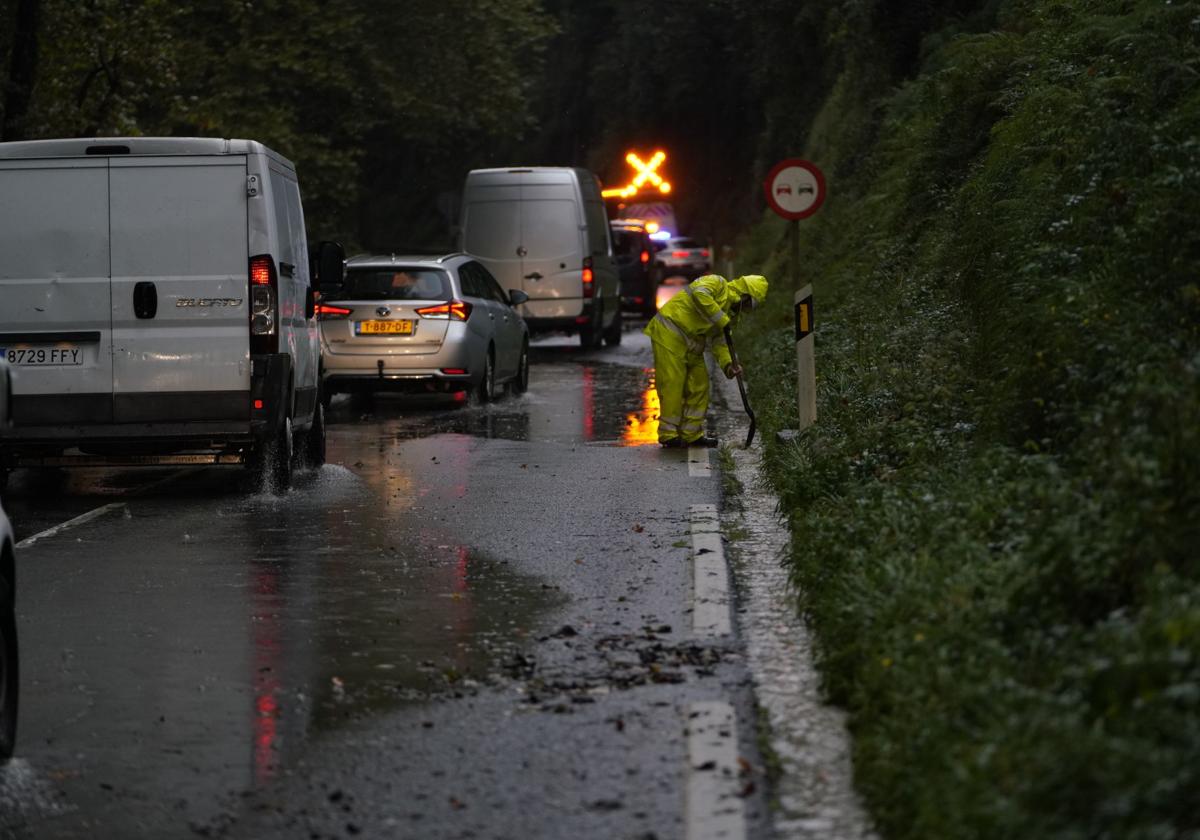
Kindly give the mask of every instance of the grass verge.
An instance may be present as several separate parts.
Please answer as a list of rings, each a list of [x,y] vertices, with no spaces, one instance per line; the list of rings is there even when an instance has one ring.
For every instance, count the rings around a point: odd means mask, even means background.
[[[1200,198],[1200,10],[1195,2],[1000,2],[988,31],[931,33],[921,73],[854,118],[870,128],[866,154],[815,137],[810,155],[836,174],[827,206],[803,227],[806,278],[816,289],[819,423],[794,443],[778,444],[773,432],[795,424],[794,353],[778,220],[766,219],[740,247],[743,259],[776,281],[770,305],[741,328],[769,474],[794,529],[792,574],[819,642],[819,662],[830,697],[850,710],[858,783],[884,833],[891,837],[1180,837],[1200,828],[1200,532],[1200,234],[1194,221]],[[826,109],[844,106],[845,86],[835,86]]]

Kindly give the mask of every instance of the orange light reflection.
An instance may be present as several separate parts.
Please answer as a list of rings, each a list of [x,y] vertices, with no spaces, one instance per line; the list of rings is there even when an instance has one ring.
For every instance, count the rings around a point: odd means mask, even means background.
[[[650,375],[648,384],[642,395],[642,408],[640,412],[628,414],[621,444],[628,446],[636,446],[657,444],[660,407],[657,391],[654,386],[653,369],[647,369]]]

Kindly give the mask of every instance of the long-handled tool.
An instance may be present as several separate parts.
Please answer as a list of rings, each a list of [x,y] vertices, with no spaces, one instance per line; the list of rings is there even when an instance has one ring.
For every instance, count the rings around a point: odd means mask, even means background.
[[[734,368],[740,371],[736,377],[739,392],[744,409],[750,421],[749,429],[746,440],[745,448],[749,449],[756,430],[756,418],[749,401],[738,358],[734,344],[730,327],[727,324],[724,328],[724,334]]]

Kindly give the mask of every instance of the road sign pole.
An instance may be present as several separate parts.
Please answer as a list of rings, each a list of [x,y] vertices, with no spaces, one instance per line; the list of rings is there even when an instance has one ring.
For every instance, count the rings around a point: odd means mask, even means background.
[[[795,292],[794,303],[798,383],[799,430],[804,430],[816,422],[816,403],[814,337],[812,333],[813,327],[813,298],[811,285],[807,285]]]
[[[793,281],[792,286],[793,290],[800,290],[802,279],[800,263],[800,245],[799,224],[799,220],[791,220],[791,229],[790,233],[792,250],[791,258]]]
[[[778,215],[790,221],[792,284],[794,293],[795,331],[798,385],[799,430],[783,430],[778,433],[780,440],[793,440],[797,434],[816,422],[816,403],[812,285],[801,286],[802,278],[800,255],[799,220],[812,216],[822,205],[826,196],[826,185],[824,175],[818,167],[804,159],[792,158],[780,162],[771,169],[763,183],[764,193],[768,204]]]

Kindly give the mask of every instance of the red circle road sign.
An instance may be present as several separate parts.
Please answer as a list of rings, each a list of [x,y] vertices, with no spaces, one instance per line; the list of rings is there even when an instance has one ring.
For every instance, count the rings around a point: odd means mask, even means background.
[[[764,180],[764,189],[769,206],[779,215],[788,220],[802,219],[812,215],[822,206],[826,196],[826,185],[822,171],[809,161],[798,158],[782,160],[773,167]]]

